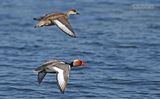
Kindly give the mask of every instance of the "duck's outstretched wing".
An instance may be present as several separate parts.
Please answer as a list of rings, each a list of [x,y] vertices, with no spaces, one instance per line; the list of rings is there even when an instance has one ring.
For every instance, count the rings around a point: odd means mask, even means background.
[[[38,76],[37,79],[39,84],[41,84],[42,81],[46,74],[46,72],[42,71],[40,72],[38,72]]]
[[[53,68],[57,73],[57,83],[59,88],[62,93],[64,93],[67,83],[67,82],[69,78],[69,73],[70,69],[68,68],[71,68],[67,65],[63,65],[64,67],[65,68],[53,67]]]
[[[53,61],[49,61],[43,64],[39,67],[38,67],[33,71],[35,71],[39,74],[38,75],[37,79],[39,84],[41,84],[41,83],[43,79],[47,73],[45,70],[45,68],[51,66],[55,65],[60,61],[56,60],[51,60]],[[52,70],[50,71],[54,71],[56,70]]]
[[[76,38],[76,36],[67,18],[63,17],[59,17],[61,18],[58,18],[54,20],[53,19],[54,24],[56,24],[58,28],[60,28],[63,32],[72,37]]]

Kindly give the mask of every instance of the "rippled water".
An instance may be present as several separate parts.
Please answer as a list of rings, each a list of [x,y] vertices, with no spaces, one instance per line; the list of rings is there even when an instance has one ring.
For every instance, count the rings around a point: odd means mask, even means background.
[[[0,99],[76,99],[150,99],[159,99],[160,95],[160,5],[158,0],[133,0],[135,1],[127,0],[123,0],[119,1],[115,0],[75,0],[77,1],[69,0],[1,0],[0,5],[0,68]],[[31,71],[35,68],[48,60],[55,59],[70,61],[77,58],[84,60],[88,65],[84,68],[79,68],[71,70],[71,76],[66,90],[64,95],[60,93],[56,83],[55,75],[47,75],[42,85],[38,85],[36,79],[36,75]],[[78,37],[75,39],[70,38],[63,33],[56,27],[48,27],[36,29],[33,28],[36,22],[32,18],[51,12],[63,12],[71,8],[75,8],[80,12],[81,16],[71,16],[70,21]],[[147,4],[149,5],[142,5]]]

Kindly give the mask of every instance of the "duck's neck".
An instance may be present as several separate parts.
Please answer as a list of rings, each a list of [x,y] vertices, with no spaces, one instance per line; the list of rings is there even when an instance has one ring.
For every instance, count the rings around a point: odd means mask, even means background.
[[[70,63],[66,62],[64,63],[70,65],[70,67],[73,67],[73,62]]]
[[[71,65],[69,66],[73,67],[73,62],[72,62],[68,64]]]
[[[70,15],[69,10],[66,14],[68,18]]]

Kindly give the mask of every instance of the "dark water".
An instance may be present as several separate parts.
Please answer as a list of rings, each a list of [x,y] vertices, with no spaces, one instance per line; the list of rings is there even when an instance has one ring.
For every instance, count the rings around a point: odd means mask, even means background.
[[[159,0],[133,0],[135,1],[127,0],[61,0],[1,0],[0,3],[0,99],[76,99],[160,99],[160,4]],[[43,84],[39,86],[36,80],[36,74],[33,73],[32,70],[47,60],[56,59],[70,61],[78,58],[84,60],[87,64],[86,68],[72,69],[71,76],[66,91],[64,95],[60,94],[59,90],[56,84],[55,75],[48,75],[44,80]],[[63,12],[71,8],[76,8],[81,14],[81,16],[71,16],[70,21],[78,37],[77,39],[73,39],[67,36],[56,27],[48,27],[36,29],[33,28],[36,22],[31,18],[52,12]]]

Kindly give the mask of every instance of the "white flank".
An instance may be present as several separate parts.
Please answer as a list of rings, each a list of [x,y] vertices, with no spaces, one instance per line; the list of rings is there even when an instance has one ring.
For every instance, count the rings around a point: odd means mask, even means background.
[[[54,21],[60,29],[61,29],[68,34],[74,36],[74,33],[70,30],[63,24],[59,21],[58,20],[54,20]]]
[[[59,85],[62,91],[63,89],[64,91],[65,86],[65,82],[63,72],[63,70],[56,67],[53,67],[54,70],[58,72],[57,78]]]

